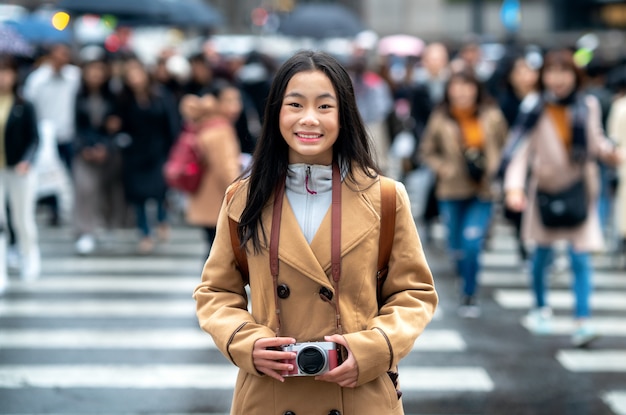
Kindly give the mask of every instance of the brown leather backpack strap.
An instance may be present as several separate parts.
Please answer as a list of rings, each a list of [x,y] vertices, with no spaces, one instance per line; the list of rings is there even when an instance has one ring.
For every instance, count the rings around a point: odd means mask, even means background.
[[[395,230],[396,212],[396,185],[395,181],[389,178],[380,176],[381,198],[381,226],[379,238],[379,248],[377,280],[377,300],[379,308],[382,306],[382,287],[386,279],[388,271],[388,263],[390,258],[393,242]]]
[[[249,280],[249,274],[247,256],[245,248],[240,246],[241,244],[238,232],[238,222],[230,217],[228,217],[229,223],[230,237],[233,251],[237,265],[242,275],[242,277],[247,284]],[[230,188],[226,196],[227,203],[229,202],[236,191],[242,182],[238,182]]]

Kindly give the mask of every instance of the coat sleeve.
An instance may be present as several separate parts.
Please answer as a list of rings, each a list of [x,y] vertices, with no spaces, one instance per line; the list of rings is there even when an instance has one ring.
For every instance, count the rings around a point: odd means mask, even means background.
[[[531,149],[531,144],[532,138],[528,136],[525,141],[517,150],[514,154],[504,174],[504,192],[512,190],[524,190],[526,187],[526,180],[529,167],[529,160]]]
[[[197,318],[202,329],[211,335],[219,350],[234,364],[243,370],[253,374],[259,375],[253,363],[252,354],[254,344],[258,339],[268,337],[275,337],[275,333],[267,327],[257,323],[247,309],[248,301],[244,280],[236,265],[236,261],[232,248],[229,229],[227,200],[222,203],[218,220],[216,237],[209,256],[204,266],[201,283],[195,289],[193,297],[196,301]]]
[[[27,143],[23,154],[21,160],[32,164],[34,163],[39,145],[39,130],[34,106],[29,102],[25,102],[24,106],[25,110],[26,137],[24,137]]]
[[[344,335],[359,367],[358,385],[366,383],[397,366],[398,362],[411,351],[417,338],[431,320],[438,302],[432,274],[429,267],[418,235],[410,208],[408,195],[403,185],[398,183],[396,187],[396,222],[387,278],[383,287],[382,295],[385,300],[377,316],[370,321],[366,330]]]
[[[205,137],[200,137],[200,141],[205,144],[203,153],[207,165],[212,172],[218,179],[221,186],[225,189],[240,175],[240,150],[237,137],[234,128],[228,125],[218,127],[205,129],[201,134]]]
[[[614,152],[614,145],[606,136],[602,126],[602,120],[600,102],[593,96],[587,96],[586,99],[589,110],[587,127],[588,131],[587,135],[589,140],[588,145],[589,152],[601,160],[603,160]]]

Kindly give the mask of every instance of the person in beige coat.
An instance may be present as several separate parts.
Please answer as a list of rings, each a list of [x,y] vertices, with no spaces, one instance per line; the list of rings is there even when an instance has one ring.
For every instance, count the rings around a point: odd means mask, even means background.
[[[492,191],[492,179],[500,163],[500,155],[507,133],[507,124],[499,108],[485,97],[482,86],[472,72],[466,69],[452,73],[445,89],[444,101],[431,115],[420,144],[420,157],[437,175],[436,194],[439,204],[440,215],[447,229],[448,249],[455,264],[458,276],[462,278],[461,303],[458,311],[460,316],[467,318],[479,318],[480,310],[477,300],[478,291],[479,257],[484,245],[485,235],[490,224],[494,195]],[[480,161],[480,174],[473,178],[464,154],[482,154]]]
[[[203,158],[205,166],[199,189],[194,193],[189,195],[186,213],[186,220],[189,224],[199,226],[204,229],[207,242],[210,248],[214,241],[218,216],[225,192],[228,187],[241,174],[240,150],[239,143],[234,124],[242,109],[241,96],[240,92],[235,86],[225,83],[219,83],[202,97],[186,96],[182,104],[186,111],[195,112],[196,118],[195,123],[199,130],[197,138],[198,148]]]
[[[625,93],[613,102],[608,117],[607,124],[607,128],[609,136],[614,139],[620,148],[626,148],[626,93]],[[615,217],[622,250],[626,256],[626,163],[622,163],[618,171],[618,185],[614,208]]]
[[[302,51],[289,58],[277,72],[268,99],[263,130],[253,159],[250,176],[233,185],[219,215],[216,239],[194,294],[200,326],[212,336],[218,348],[239,370],[230,414],[263,415],[403,415],[402,399],[394,384],[393,372],[432,318],[438,299],[434,284],[411,213],[409,199],[404,187],[395,181],[396,199],[395,223],[388,275],[382,287],[380,309],[377,300],[377,260],[381,227],[381,202],[380,177],[371,156],[367,134],[358,112],[349,76],[336,59],[322,52]],[[304,342],[328,342],[332,348],[339,346],[342,356],[337,367],[307,376],[287,376],[288,372],[299,370],[295,352],[288,349],[289,345]],[[236,255],[233,243],[238,238],[247,253],[247,273]],[[231,238],[230,220],[237,222],[236,235]]]
[[[618,163],[620,156],[602,130],[599,104],[594,97],[577,94],[582,80],[582,74],[574,62],[571,50],[553,50],[546,54],[540,76],[540,87],[542,94],[538,102],[541,109],[535,125],[530,128],[512,158],[505,174],[506,203],[511,209],[523,211],[522,226],[522,237],[526,242],[535,245],[532,263],[532,286],[535,299],[535,306],[528,315],[527,322],[530,329],[538,334],[548,333],[551,329],[550,318],[552,313],[547,303],[545,273],[552,260],[552,245],[558,241],[567,241],[569,245],[569,255],[574,278],[573,289],[576,301],[574,313],[577,327],[571,338],[574,346],[583,347],[598,337],[589,323],[592,268],[590,253],[603,249],[603,238],[596,206],[599,189],[599,179],[596,158],[612,165]],[[553,193],[566,189],[582,177],[584,181],[588,198],[586,220],[579,225],[553,228],[545,225],[540,213],[537,200],[537,190]]]

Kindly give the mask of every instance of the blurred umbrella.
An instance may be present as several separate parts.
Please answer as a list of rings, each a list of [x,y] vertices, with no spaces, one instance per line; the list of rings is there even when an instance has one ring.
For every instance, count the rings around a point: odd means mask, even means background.
[[[16,20],[7,21],[6,24],[12,27],[25,39],[32,44],[61,43],[67,43],[71,42],[72,37],[70,29],[58,30],[53,26],[51,20],[39,16],[32,15]]]
[[[161,18],[161,22],[158,18],[156,22],[167,25],[182,27],[207,28],[211,28],[221,25],[224,19],[222,15],[218,10],[201,0],[159,0],[165,7],[168,11]]]
[[[349,9],[339,4],[329,3],[317,3],[313,4],[305,4],[295,7],[293,11],[285,16],[281,20],[278,31],[285,35],[297,37],[309,37],[319,39],[335,37],[354,37],[364,29],[364,25],[360,18],[353,12]]]
[[[104,15],[106,14],[113,15],[120,19],[128,19],[129,21],[146,19],[147,20],[162,18],[167,14],[168,10],[162,1],[148,0],[60,0],[55,7],[74,15],[91,14]]]
[[[425,46],[425,42],[418,37],[401,34],[395,35],[385,36],[379,40],[377,49],[379,54],[383,56],[389,55],[402,56],[402,57],[413,56],[417,57],[421,55]]]
[[[22,57],[31,57],[35,49],[12,27],[5,24],[0,24],[0,53],[5,54]]]

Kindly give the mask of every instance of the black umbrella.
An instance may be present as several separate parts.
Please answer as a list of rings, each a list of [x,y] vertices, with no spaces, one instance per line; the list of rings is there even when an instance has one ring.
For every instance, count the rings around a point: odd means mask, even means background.
[[[221,25],[224,19],[220,11],[201,0],[154,0],[162,2],[165,7],[168,10],[158,23],[166,25],[177,26],[183,28],[187,27],[202,28],[212,28]]]
[[[121,19],[137,20],[142,19],[150,20],[160,18],[167,14],[168,9],[161,1],[149,0],[60,0],[57,5],[59,9],[64,10],[71,14],[94,14],[101,15],[108,14],[113,15]]]
[[[290,13],[284,16],[280,23],[278,31],[285,35],[299,37],[309,37],[319,39],[335,37],[354,37],[364,29],[364,25],[360,18],[351,10],[339,4],[330,3],[316,4],[305,4],[298,6]]]

